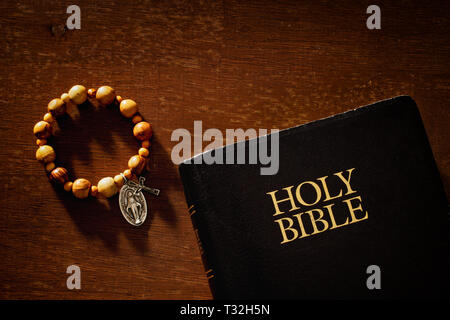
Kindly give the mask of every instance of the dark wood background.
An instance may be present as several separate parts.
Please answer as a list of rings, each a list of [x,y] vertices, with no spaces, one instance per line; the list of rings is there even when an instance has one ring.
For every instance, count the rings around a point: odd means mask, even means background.
[[[382,30],[368,30],[366,8],[374,1],[169,1],[75,1],[81,7],[81,30],[64,30],[67,6],[74,1],[0,1],[0,125],[1,135],[0,160],[0,298],[101,299],[210,299],[211,295],[187,209],[177,168],[169,157],[175,143],[170,140],[173,129],[185,128],[193,132],[193,120],[203,120],[203,128],[288,128],[383,99],[404,94],[411,95],[418,104],[448,196],[450,189],[449,71],[450,51],[450,6],[448,1],[376,1],[381,8]],[[151,152],[150,171],[146,176],[149,184],[163,190],[159,199],[146,195],[150,207],[150,219],[138,229],[128,225],[122,217],[116,201],[78,200],[50,184],[42,167],[35,159],[35,139],[32,132],[33,125],[44,115],[48,101],[68,91],[73,84],[82,84],[89,88],[107,84],[115,88],[119,95],[136,100],[144,117],[152,123],[155,133]],[[126,168],[128,158],[137,152],[138,144],[131,135],[132,126],[114,110],[70,110],[71,118],[64,120],[55,143],[59,163],[70,169],[73,177],[85,177],[96,183],[101,177],[114,175]],[[81,267],[81,290],[68,290],[66,268],[73,263]]]

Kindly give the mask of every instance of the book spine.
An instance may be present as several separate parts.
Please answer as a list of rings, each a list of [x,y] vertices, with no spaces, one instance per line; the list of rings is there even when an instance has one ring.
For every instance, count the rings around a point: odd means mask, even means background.
[[[211,254],[210,246],[211,240],[208,233],[208,229],[204,220],[205,210],[208,206],[207,199],[200,197],[205,192],[199,191],[202,187],[200,175],[196,166],[194,165],[181,165],[179,169],[183,184],[184,191],[188,207],[187,211],[191,219],[204,267],[206,277],[208,281],[213,297],[217,298],[216,270],[213,258]]]

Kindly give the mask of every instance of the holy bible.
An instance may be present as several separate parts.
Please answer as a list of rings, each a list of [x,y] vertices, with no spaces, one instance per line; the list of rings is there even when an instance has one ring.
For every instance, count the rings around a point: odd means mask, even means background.
[[[241,147],[249,154],[255,146],[260,147],[269,137],[245,141],[206,152],[184,162],[179,167],[188,207],[203,259],[205,270],[213,295],[217,299],[299,299],[442,298],[449,297],[449,279],[450,267],[448,202],[417,106],[410,97],[401,96],[310,123],[278,132],[278,146],[269,145],[269,152],[279,152],[279,171],[272,175],[261,175],[260,164],[206,164],[196,160],[208,153],[226,155]]]

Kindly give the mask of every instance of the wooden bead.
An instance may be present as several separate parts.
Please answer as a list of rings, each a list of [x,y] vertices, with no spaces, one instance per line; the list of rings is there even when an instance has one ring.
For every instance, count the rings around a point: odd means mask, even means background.
[[[98,192],[105,197],[109,198],[116,194],[118,191],[117,185],[115,183],[114,179],[111,177],[105,177],[98,182]]]
[[[149,155],[149,150],[146,148],[140,148],[138,152],[140,156],[141,156],[145,158],[147,158]]]
[[[66,105],[62,99],[57,98],[52,100],[51,100],[48,105],[48,111],[55,117],[63,115],[66,111]]]
[[[148,148],[151,146],[151,142],[148,140],[144,140],[146,141],[142,141],[141,146],[144,148],[150,149]]]
[[[45,114],[43,118],[43,120],[49,123],[50,125],[54,120],[54,118],[51,113],[50,114],[49,112]]]
[[[44,121],[40,121],[36,123],[33,129],[33,132],[38,139],[45,139],[51,136],[52,131],[51,126],[48,122]]]
[[[98,187],[93,185],[92,184],[90,191],[90,195],[94,197],[97,197],[98,195]]]
[[[50,162],[46,164],[45,167],[46,172],[50,172],[54,169],[55,169],[56,166],[54,162]]]
[[[51,146],[47,145],[42,145],[44,146],[39,147],[36,152],[36,159],[41,162],[46,163],[53,162],[56,158],[56,154],[54,150]]]
[[[120,104],[120,111],[123,116],[127,118],[130,118],[134,116],[138,110],[138,108],[136,102],[130,99],[124,99]]]
[[[61,167],[56,167],[58,168],[53,169],[50,174],[49,177],[51,182],[52,182],[64,185],[69,179],[68,176],[68,172],[65,168]]]
[[[114,181],[119,188],[123,186],[124,182],[124,180],[123,176],[119,174],[120,175],[116,175],[114,178]]]
[[[132,120],[133,124],[136,124],[142,121],[143,121],[142,115],[141,117],[139,114],[135,114],[137,115],[133,116]]]
[[[96,92],[97,90],[94,88],[90,88],[87,92],[88,97],[93,98],[95,98]]]
[[[78,105],[79,105],[85,102],[87,98],[87,91],[85,87],[81,85],[75,85],[70,89],[68,94],[70,98],[71,101]]]
[[[96,98],[100,103],[101,104],[105,106],[110,104],[114,102],[115,98],[115,93],[114,89],[108,86],[103,86],[99,88],[96,93]]]
[[[148,122],[142,121],[141,121],[134,126],[133,131],[134,136],[139,140],[144,141],[144,140],[148,140],[151,138],[152,134],[152,130],[151,126]]]
[[[132,173],[138,175],[140,175],[144,169],[146,164],[146,159],[139,155],[135,155],[130,158],[128,162],[128,166]]]
[[[128,169],[123,172],[124,176],[128,179],[132,179],[133,175],[133,174],[130,169]]]
[[[76,198],[83,199],[83,198],[87,198],[89,194],[91,186],[91,184],[89,180],[83,178],[79,178],[73,182],[72,188],[72,192]]]
[[[68,183],[67,181],[64,185],[64,190],[68,192],[71,192],[72,190],[73,182],[68,181]]]
[[[68,103],[70,102],[70,97],[68,93],[63,93],[60,98],[63,102],[67,104]]]
[[[36,143],[38,146],[42,146],[46,144],[47,144],[47,140],[45,139],[38,139],[37,138]]]

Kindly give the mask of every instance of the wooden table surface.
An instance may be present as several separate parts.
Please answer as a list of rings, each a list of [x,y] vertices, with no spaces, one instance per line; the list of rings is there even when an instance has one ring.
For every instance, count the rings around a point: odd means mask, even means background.
[[[450,191],[449,98],[450,80],[450,6],[448,1],[376,1],[381,9],[381,30],[368,30],[366,9],[373,1],[304,1],[169,1],[75,1],[81,10],[81,30],[65,30],[66,10],[71,1],[0,1],[0,81],[0,129],[2,138],[0,176],[0,298],[65,299],[210,299],[211,295],[185,201],[177,166],[171,162],[172,130],[185,128],[193,132],[194,120],[203,120],[203,128],[276,128],[283,129],[398,95],[408,94],[417,101],[448,196]],[[136,228],[126,223],[119,210],[116,197],[111,200],[79,200],[50,184],[42,167],[35,159],[36,147],[32,127],[43,115],[50,100],[69,90],[75,84],[82,84],[89,88],[109,84],[120,96],[138,101],[142,115],[153,124],[154,134],[147,180],[149,185],[162,189],[161,197],[146,196],[150,207],[149,218],[143,226]],[[64,119],[54,145],[60,163],[69,169],[73,177],[85,177],[96,183],[101,177],[114,175],[126,168],[129,157],[137,152],[138,144],[131,134],[132,125],[115,110],[81,108],[70,110],[71,117]],[[81,269],[81,290],[67,290],[66,267],[77,264]]]

